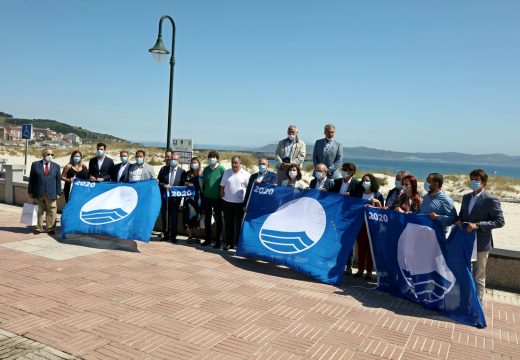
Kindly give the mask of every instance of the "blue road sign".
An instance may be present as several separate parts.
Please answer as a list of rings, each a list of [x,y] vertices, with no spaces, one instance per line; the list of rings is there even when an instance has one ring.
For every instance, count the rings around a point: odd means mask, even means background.
[[[26,124],[22,125],[22,139],[26,139],[30,140],[32,137],[32,125],[30,124]]]

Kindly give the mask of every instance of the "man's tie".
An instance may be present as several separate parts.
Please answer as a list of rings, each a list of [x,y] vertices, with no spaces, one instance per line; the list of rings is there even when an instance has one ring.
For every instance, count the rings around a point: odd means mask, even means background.
[[[45,176],[47,177],[49,173],[49,164],[47,161],[45,164]]]

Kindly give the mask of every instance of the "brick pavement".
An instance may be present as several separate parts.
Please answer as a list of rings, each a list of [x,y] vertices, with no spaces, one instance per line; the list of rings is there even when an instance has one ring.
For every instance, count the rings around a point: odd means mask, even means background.
[[[300,274],[268,263],[235,257],[231,252],[205,250],[197,245],[188,246],[181,240],[178,245],[153,241],[148,244],[95,239],[86,237],[63,244],[45,234],[32,235],[27,228],[18,224],[21,208],[0,204],[0,329],[76,357],[87,359],[401,359],[520,359],[520,295],[491,289],[486,293],[485,306],[488,328],[479,329],[459,324],[412,303],[368,288],[368,284],[348,278],[341,288],[315,282]]]

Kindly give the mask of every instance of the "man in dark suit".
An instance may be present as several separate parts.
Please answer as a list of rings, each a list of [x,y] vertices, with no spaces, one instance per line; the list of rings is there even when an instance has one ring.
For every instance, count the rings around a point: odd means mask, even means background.
[[[315,166],[314,174],[314,178],[309,185],[309,189],[315,189],[323,191],[331,191],[334,186],[334,181],[327,177],[328,171],[327,167],[324,163],[320,163]]]
[[[95,182],[110,181],[114,175],[114,163],[112,159],[106,156],[106,145],[103,143],[98,143],[96,157],[90,159],[89,164],[89,180]]]
[[[328,170],[328,177],[332,179],[340,178],[339,169],[343,156],[343,148],[341,144],[334,139],[335,131],[335,126],[331,124],[326,124],[324,130],[325,138],[317,140],[315,143],[313,151],[313,164],[316,168],[316,164],[322,163],[326,165]]]
[[[115,182],[128,182],[129,180],[129,171],[130,165],[128,162],[128,155],[129,155],[128,151],[124,150],[123,150],[121,151],[120,152],[120,160],[121,162],[119,164],[115,165],[111,180]]]
[[[277,173],[273,172],[268,169],[269,164],[267,158],[260,158],[258,162],[258,172],[250,176],[248,183],[244,200],[243,205],[245,211],[247,206],[248,200],[250,196],[254,184],[260,184],[266,186],[276,186],[278,181]]]
[[[457,224],[460,226],[465,226],[468,233],[475,231],[477,232],[477,261],[473,263],[473,275],[481,302],[484,296],[486,279],[486,267],[489,253],[493,246],[492,229],[503,227],[505,223],[500,201],[485,190],[487,184],[488,176],[484,170],[480,169],[475,169],[470,174],[470,186],[473,191],[463,196],[461,207],[458,217]]]
[[[54,234],[57,214],[57,199],[61,194],[61,177],[60,166],[56,163],[52,161],[53,157],[53,153],[52,149],[48,148],[42,151],[43,160],[32,162],[29,179],[28,188],[29,199],[32,199],[38,207],[38,219],[36,228],[34,230],[34,234],[38,234],[43,232],[43,215],[46,214],[46,231],[50,234]]]
[[[334,180],[334,187],[329,191],[346,195],[350,195],[358,182],[360,182],[354,178],[357,168],[355,164],[350,162],[346,162],[342,165],[340,173],[342,177]]]
[[[178,215],[181,198],[179,197],[171,197],[167,196],[169,189],[173,186],[179,186],[185,183],[185,172],[179,165],[179,155],[169,150],[165,152],[165,159],[166,165],[161,168],[158,175],[157,180],[161,190],[162,205],[161,208],[161,217],[163,229],[163,237],[160,241],[166,241],[170,240],[172,243],[176,243]]]

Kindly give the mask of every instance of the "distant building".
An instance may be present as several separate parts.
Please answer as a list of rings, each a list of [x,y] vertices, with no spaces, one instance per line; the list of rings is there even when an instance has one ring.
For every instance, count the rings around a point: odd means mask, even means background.
[[[49,128],[41,129],[43,128],[33,128],[33,131],[35,139],[40,140],[47,140],[45,139],[51,140],[55,140],[60,139],[64,136],[62,134],[52,130]]]
[[[21,140],[22,135],[22,131],[21,127],[10,127],[6,126],[0,128],[0,139],[6,141],[16,141]]]
[[[63,141],[66,142],[70,143],[71,145],[76,146],[82,145],[82,139],[77,135],[73,133],[68,133],[63,136]]]

